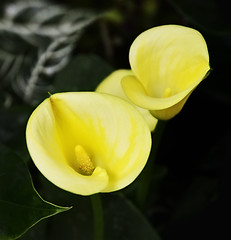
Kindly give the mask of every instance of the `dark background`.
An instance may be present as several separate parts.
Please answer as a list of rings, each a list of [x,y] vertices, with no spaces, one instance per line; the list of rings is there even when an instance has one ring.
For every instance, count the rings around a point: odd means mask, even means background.
[[[210,57],[211,73],[197,88],[190,97],[180,114],[164,124],[165,128],[156,158],[156,169],[162,169],[163,174],[153,173],[153,179],[149,191],[148,199],[145,206],[142,210],[144,214],[164,240],[218,239],[230,239],[229,200],[228,195],[230,187],[230,172],[229,163],[231,159],[230,147],[231,139],[231,117],[230,113],[231,107],[230,55],[231,51],[231,23],[229,9],[227,1],[173,0],[139,0],[134,1],[130,0],[122,1],[67,0],[65,1],[57,0],[52,3],[64,4],[69,8],[88,8],[101,13],[113,10],[113,15],[101,18],[87,28],[75,48],[73,56],[93,54],[100,58],[108,67],[105,74],[110,72],[114,69],[129,68],[128,55],[130,45],[138,34],[151,27],[166,24],[178,24],[195,28],[201,32],[207,43]],[[13,125],[9,126],[9,117],[3,117],[4,110],[1,111],[1,122],[2,126],[1,141],[10,146],[23,133],[16,131]],[[13,97],[15,102],[23,102],[19,95],[3,84],[0,89],[2,100],[5,93],[10,93]],[[100,80],[92,85],[89,85],[89,90],[93,90]],[[9,1],[1,1],[1,12],[5,3]],[[85,69],[82,74],[83,78],[89,70]],[[88,89],[88,85],[84,83],[83,91]],[[31,165],[32,172],[36,171]],[[125,189],[124,193],[130,196]]]

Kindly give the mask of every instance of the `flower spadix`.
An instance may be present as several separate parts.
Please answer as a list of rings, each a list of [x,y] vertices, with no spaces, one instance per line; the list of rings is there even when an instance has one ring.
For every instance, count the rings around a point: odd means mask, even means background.
[[[155,27],[142,33],[135,39],[130,48],[129,57],[130,64],[134,75],[125,76],[121,81],[123,89],[130,100],[137,105],[142,108],[150,110],[153,115],[160,119],[169,119],[176,115],[182,108],[188,97],[195,88],[205,77],[209,70],[209,57],[206,43],[202,35],[197,31],[191,28],[177,25],[162,25],[164,26]]]
[[[127,97],[122,88],[121,81],[124,77],[129,76],[134,76],[134,73],[130,70],[120,69],[122,70],[117,70],[113,72],[107,77],[97,86],[96,91],[98,92],[111,94],[115,96],[117,96],[129,102],[135,106],[143,116],[147,123],[151,132],[155,129],[157,123],[157,119],[153,117],[149,111],[145,109],[141,108],[137,106]]]
[[[65,190],[82,195],[88,195],[100,192],[109,192],[121,189],[131,183],[138,175],[142,170],[145,165],[149,155],[151,143],[150,131],[145,121],[141,115],[132,105],[121,99],[110,95],[93,92],[81,92],[76,93],[64,93],[54,94],[40,104],[35,110],[30,117],[27,125],[26,134],[27,145],[32,159],[37,167],[46,178],[59,187]]]

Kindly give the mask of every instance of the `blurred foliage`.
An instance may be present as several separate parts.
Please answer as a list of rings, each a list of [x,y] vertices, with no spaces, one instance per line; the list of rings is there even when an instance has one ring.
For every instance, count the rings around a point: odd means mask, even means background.
[[[0,55],[1,75],[3,87],[12,87],[16,94],[22,97],[25,102],[36,101],[35,95],[49,89],[51,83],[47,83],[46,79],[62,69],[68,62],[75,43],[80,38],[83,29],[95,19],[96,15],[89,11],[83,10],[69,10],[61,6],[48,4],[44,2],[31,2],[21,1],[7,5],[3,18],[0,25],[0,38],[1,42]]]
[[[212,71],[209,77],[203,81],[192,95],[181,113],[167,123],[156,153],[152,153],[148,164],[136,181],[118,194],[102,194],[105,222],[106,239],[161,239],[165,240],[218,239],[227,238],[228,223],[226,221],[230,175],[227,167],[230,160],[230,138],[231,134],[229,109],[231,105],[229,70],[231,43],[231,22],[227,1],[221,0],[125,0],[89,0],[21,1],[9,1],[3,0],[0,5],[0,141],[9,148],[1,147],[0,162],[0,237],[3,230],[4,217],[10,212],[14,217],[21,208],[7,210],[2,203],[3,195],[9,204],[16,195],[22,193],[22,187],[29,190],[31,198],[37,194],[31,185],[30,178],[20,158],[11,151],[17,152],[20,157],[24,159],[31,173],[36,189],[45,199],[63,206],[74,206],[71,210],[40,222],[19,239],[28,240],[49,239],[93,239],[92,211],[89,198],[77,196],[60,190],[44,179],[31,162],[25,144],[25,128],[28,117],[33,110],[48,94],[63,91],[92,91],[102,79],[115,69],[122,68],[129,68],[128,55],[129,47],[137,35],[148,28],[164,24],[178,24],[192,27],[200,31],[205,38],[209,49]],[[146,197],[140,202],[137,191],[149,168],[153,169],[150,185],[146,191]],[[49,213],[42,216],[36,212],[36,220],[29,223],[28,227]],[[43,211],[46,204],[40,199]],[[153,146],[157,141],[154,134]],[[12,220],[12,227],[18,217]],[[11,171],[4,171],[8,166]]]

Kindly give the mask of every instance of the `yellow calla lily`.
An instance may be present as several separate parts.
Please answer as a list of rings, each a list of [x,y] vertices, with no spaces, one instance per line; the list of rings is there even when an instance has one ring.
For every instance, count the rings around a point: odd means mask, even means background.
[[[139,35],[132,44],[130,49],[129,56],[130,64],[134,75],[125,76],[121,82],[124,91],[129,99],[139,107],[150,110],[155,117],[166,120],[171,118],[177,114],[182,108],[187,99],[191,93],[204,78],[210,69],[209,64],[209,57],[206,43],[202,35],[197,31],[191,28],[177,25],[162,25],[164,26],[155,27],[144,32]]]
[[[46,99],[37,107],[29,118],[26,130],[26,135],[27,145],[32,159],[37,167],[46,178],[59,187],[65,190],[82,195],[89,195],[100,192],[109,192],[118,190],[125,187],[129,184],[139,175],[146,163],[148,158],[151,146],[151,138],[149,128],[141,115],[132,105],[121,99],[110,95],[93,92],[78,92],[73,93],[61,93],[55,94]]]
[[[130,70],[120,69],[122,70],[117,70],[112,73],[99,84],[96,89],[97,92],[112,94],[112,95],[117,96],[124,99],[132,104],[138,109],[145,119],[150,129],[150,131],[153,131],[155,128],[157,123],[157,119],[153,117],[149,111],[145,109],[139,107],[134,104],[126,95],[123,90],[121,85],[121,81],[124,77],[129,76],[134,76],[134,73]]]

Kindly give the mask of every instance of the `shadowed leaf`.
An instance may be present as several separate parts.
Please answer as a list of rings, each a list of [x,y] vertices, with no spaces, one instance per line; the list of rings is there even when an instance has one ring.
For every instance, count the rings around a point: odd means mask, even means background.
[[[28,171],[23,161],[13,152],[4,146],[0,144],[0,150],[1,154],[0,159],[0,240],[16,239],[25,232],[31,227],[41,220],[48,217],[59,213],[67,210],[70,208],[60,207],[55,205],[47,202],[42,199],[38,194],[34,188]]]

